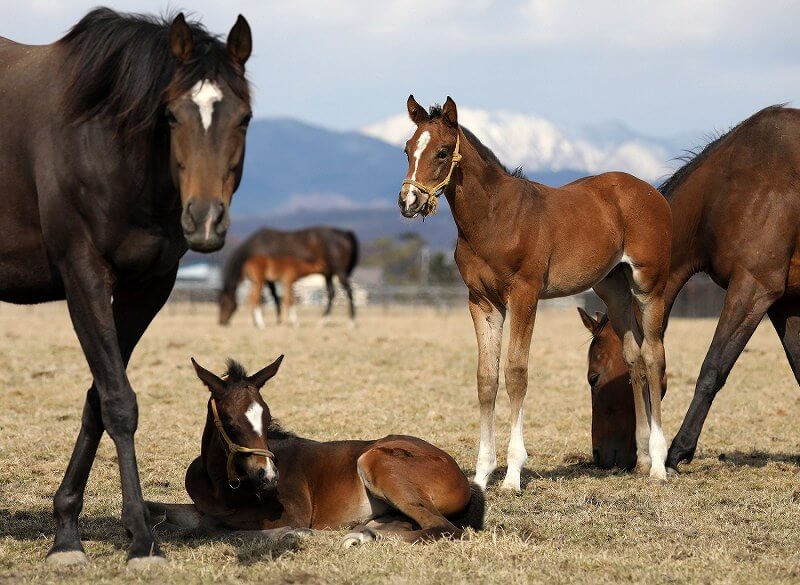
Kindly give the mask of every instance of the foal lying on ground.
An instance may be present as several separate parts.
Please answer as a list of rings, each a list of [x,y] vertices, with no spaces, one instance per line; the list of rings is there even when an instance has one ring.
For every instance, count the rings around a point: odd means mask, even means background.
[[[252,376],[248,376],[241,365],[229,359],[227,375],[221,378],[192,361],[198,376],[211,392],[200,456],[191,463],[186,475],[186,488],[194,504],[182,505],[148,503],[152,514],[171,526],[209,532],[240,531],[277,537],[292,529],[318,529],[357,525],[342,541],[346,547],[388,535],[408,542],[462,536],[464,527],[483,528],[484,500],[482,489],[470,482],[449,454],[416,437],[393,435],[374,441],[361,440],[318,442],[286,432],[273,423],[269,409],[259,390],[277,373],[283,356]]]

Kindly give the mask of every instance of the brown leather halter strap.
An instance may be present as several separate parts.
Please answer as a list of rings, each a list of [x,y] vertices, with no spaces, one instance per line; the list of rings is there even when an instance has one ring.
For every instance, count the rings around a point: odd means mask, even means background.
[[[436,211],[438,194],[449,185],[453,172],[463,158],[460,152],[460,130],[457,130],[457,138],[454,150],[452,154],[451,166],[445,179],[433,187],[428,187],[412,179],[405,179],[402,184],[407,184],[415,187],[429,197],[427,203],[429,209],[428,214],[433,215]]]
[[[233,489],[238,489],[243,478],[238,475],[235,470],[234,459],[237,453],[263,456],[270,460],[274,459],[274,455],[271,451],[264,449],[257,449],[247,448],[234,443],[225,431],[217,409],[216,400],[212,398],[210,402],[215,425],[226,447],[227,455],[227,471],[229,482],[229,486]]]

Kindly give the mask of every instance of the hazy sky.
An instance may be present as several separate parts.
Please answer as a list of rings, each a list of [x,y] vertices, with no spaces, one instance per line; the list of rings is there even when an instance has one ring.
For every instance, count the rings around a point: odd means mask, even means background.
[[[448,93],[461,105],[542,115],[569,129],[615,119],[643,132],[661,135],[722,129],[769,104],[795,100],[800,105],[800,0],[631,0],[627,1],[527,0],[288,0],[280,2],[259,0],[200,1],[108,0],[109,6],[126,11],[159,12],[178,7],[194,13],[213,31],[226,34],[239,11],[247,17],[254,31],[254,55],[247,68],[255,89],[257,116],[292,116],[334,128],[356,128],[402,110],[410,92],[422,103],[442,101]],[[0,0],[0,35],[31,43],[45,43],[58,37],[95,3],[78,0]]]

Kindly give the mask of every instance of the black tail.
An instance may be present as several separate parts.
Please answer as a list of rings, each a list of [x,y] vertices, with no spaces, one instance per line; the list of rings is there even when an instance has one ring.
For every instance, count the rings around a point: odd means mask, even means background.
[[[350,259],[349,263],[347,267],[347,275],[350,276],[359,260],[359,243],[355,233],[351,231],[346,231],[345,235],[351,244],[351,252]]]
[[[465,510],[458,515],[449,519],[454,525],[462,529],[469,527],[477,531],[484,529],[485,501],[485,494],[482,488],[474,483],[470,483],[470,489],[471,495],[469,503]]]

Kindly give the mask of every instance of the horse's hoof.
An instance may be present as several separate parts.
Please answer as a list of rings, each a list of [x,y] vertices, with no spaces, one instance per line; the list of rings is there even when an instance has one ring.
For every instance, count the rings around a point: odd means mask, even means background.
[[[375,536],[370,532],[363,531],[359,532],[348,533],[343,539],[341,543],[343,548],[348,548],[360,545],[370,541],[375,540]]]
[[[521,486],[519,480],[513,480],[505,479],[501,485],[501,490],[514,493],[519,493],[521,490]]]
[[[289,534],[291,534],[297,538],[303,540],[312,536],[313,536],[314,532],[312,529],[306,528],[297,528],[292,530]]]
[[[168,560],[162,556],[148,556],[146,557],[133,557],[127,561],[127,569],[134,571],[139,571],[148,570],[151,568],[155,568],[162,567],[168,564]]]
[[[665,483],[667,480],[667,474],[666,469],[662,467],[658,468],[653,467],[650,471],[649,476],[652,481],[660,483]]]
[[[357,324],[355,320],[350,320],[348,326],[348,328],[352,330],[357,328]]]
[[[86,566],[89,564],[87,556],[83,551],[76,550],[74,551],[63,551],[50,553],[45,560],[48,565],[54,567],[75,567]]]
[[[638,460],[634,469],[634,473],[637,475],[647,476],[651,474],[652,462],[648,459],[646,460]]]
[[[669,477],[675,477],[680,475],[680,470],[676,467],[667,467],[666,469],[668,478]]]

